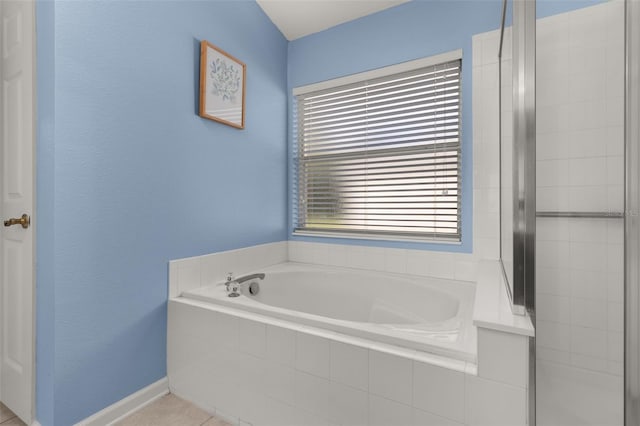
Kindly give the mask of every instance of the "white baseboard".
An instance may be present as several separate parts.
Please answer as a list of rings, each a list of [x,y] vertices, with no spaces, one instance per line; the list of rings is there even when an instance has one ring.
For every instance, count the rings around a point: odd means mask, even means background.
[[[110,425],[136,411],[163,396],[169,393],[168,379],[165,377],[109,406],[87,418],[77,423],[75,426],[95,426]]]

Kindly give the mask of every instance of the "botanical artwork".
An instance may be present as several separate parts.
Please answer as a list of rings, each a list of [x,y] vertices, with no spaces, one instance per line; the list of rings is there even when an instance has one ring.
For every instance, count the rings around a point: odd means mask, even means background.
[[[218,57],[210,61],[210,75],[212,87],[211,93],[218,97],[222,97],[222,102],[227,101],[231,104],[236,103],[238,91],[240,90],[241,79],[240,70],[232,63],[228,63],[226,59]]]
[[[244,97],[246,65],[230,55],[207,42],[202,40],[201,48],[200,116],[207,118],[239,128],[244,128]]]

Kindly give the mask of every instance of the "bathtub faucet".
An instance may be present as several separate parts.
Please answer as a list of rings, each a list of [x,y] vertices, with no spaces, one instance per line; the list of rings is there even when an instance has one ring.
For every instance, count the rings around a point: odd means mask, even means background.
[[[253,279],[257,279],[264,280],[266,274],[262,273],[257,273],[253,274],[247,275],[236,279],[234,280],[240,284],[246,281],[252,280]]]
[[[227,278],[226,285],[226,289],[229,297],[236,297],[240,295],[240,285],[245,282],[250,280],[257,279],[263,280],[265,277],[265,273],[257,273],[244,276],[237,278],[233,279],[233,273],[229,272]]]

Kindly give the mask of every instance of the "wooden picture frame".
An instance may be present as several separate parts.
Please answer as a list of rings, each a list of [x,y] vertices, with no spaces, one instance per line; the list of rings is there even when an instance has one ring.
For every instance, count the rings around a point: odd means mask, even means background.
[[[245,99],[246,77],[246,65],[241,61],[210,43],[202,39],[200,58],[200,85],[199,116],[240,129],[244,129],[245,123]]]

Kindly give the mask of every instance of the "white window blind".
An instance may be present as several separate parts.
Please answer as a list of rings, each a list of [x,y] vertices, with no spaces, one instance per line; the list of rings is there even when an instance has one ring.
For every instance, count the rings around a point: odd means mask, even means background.
[[[460,133],[461,59],[401,73],[298,95],[296,99],[296,120],[293,174],[294,220],[295,232],[352,235],[460,240],[460,184]]]

